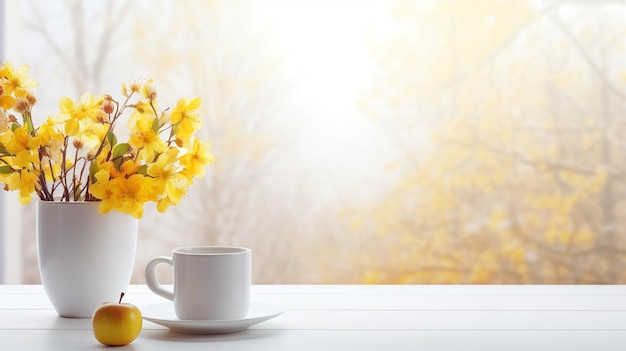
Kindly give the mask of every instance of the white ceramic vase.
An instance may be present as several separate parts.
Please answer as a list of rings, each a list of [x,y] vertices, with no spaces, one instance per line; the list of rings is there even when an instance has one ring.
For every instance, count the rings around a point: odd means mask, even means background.
[[[98,202],[59,202],[39,201],[37,216],[37,241],[39,266],[42,283],[47,295],[58,314],[63,317],[90,318],[97,307],[103,302],[119,300],[120,293],[126,290],[129,284],[134,264],[137,240],[138,220],[129,215],[113,211],[105,215],[98,213]]]

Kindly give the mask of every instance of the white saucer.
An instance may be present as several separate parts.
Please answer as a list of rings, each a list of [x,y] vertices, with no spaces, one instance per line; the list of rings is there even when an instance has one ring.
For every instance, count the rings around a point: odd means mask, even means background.
[[[242,331],[253,325],[275,317],[283,313],[286,310],[281,306],[266,303],[252,302],[251,301],[248,314],[244,319],[230,320],[179,320],[176,316],[173,303],[169,302],[148,305],[141,308],[143,319],[165,326],[174,332],[188,334],[219,334],[232,333]]]

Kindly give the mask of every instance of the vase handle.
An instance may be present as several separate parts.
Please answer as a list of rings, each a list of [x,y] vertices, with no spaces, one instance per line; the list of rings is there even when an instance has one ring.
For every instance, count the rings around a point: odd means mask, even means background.
[[[152,259],[147,265],[145,271],[145,277],[146,283],[149,289],[156,294],[169,300],[174,301],[174,293],[163,288],[157,277],[157,267],[161,264],[166,264],[173,265],[172,258],[163,256]]]

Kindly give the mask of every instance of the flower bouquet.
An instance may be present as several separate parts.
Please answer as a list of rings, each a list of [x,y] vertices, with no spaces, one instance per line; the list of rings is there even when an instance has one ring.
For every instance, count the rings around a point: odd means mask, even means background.
[[[204,176],[205,166],[214,162],[209,145],[193,136],[200,125],[200,98],[181,98],[173,109],[159,109],[155,85],[151,79],[140,79],[122,84],[120,101],[109,95],[82,94],[76,101],[66,97],[60,99],[58,112],[48,116],[41,125],[36,126],[32,115],[37,99],[31,90],[38,83],[28,76],[28,66],[15,67],[8,62],[0,65],[0,180],[6,191],[17,191],[19,201],[24,204],[30,202],[34,193],[43,201],[99,201],[99,212],[104,214],[114,209],[141,219],[145,202],[155,202],[158,211],[164,212],[172,205],[178,205],[195,179]],[[127,117],[126,142],[120,142],[115,128],[122,122],[122,115]]]
[[[29,203],[35,193],[39,198],[37,217],[37,252],[42,283],[52,304],[60,316],[89,318],[98,304],[116,297],[128,286],[133,269],[138,231],[138,218],[142,218],[145,202],[155,202],[158,210],[162,212],[179,203],[195,179],[204,176],[206,166],[214,161],[208,144],[193,136],[200,126],[200,98],[180,99],[173,109],[160,109],[157,102],[157,92],[151,79],[143,79],[124,83],[121,87],[121,97],[118,101],[111,96],[86,93],[75,100],[65,97],[59,100],[59,110],[37,123],[32,113],[37,100],[31,89],[38,83],[28,76],[28,67],[0,63],[0,181],[6,191],[16,191],[20,203]],[[127,129],[118,130],[125,122]]]

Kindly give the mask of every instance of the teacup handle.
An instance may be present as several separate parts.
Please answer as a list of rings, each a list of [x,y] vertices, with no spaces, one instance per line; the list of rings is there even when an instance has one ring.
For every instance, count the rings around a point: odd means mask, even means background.
[[[157,267],[161,264],[168,264],[173,266],[172,258],[163,256],[152,259],[147,265],[145,271],[145,277],[146,283],[149,289],[156,294],[160,296],[173,301],[174,299],[174,293],[163,288],[157,277]]]

